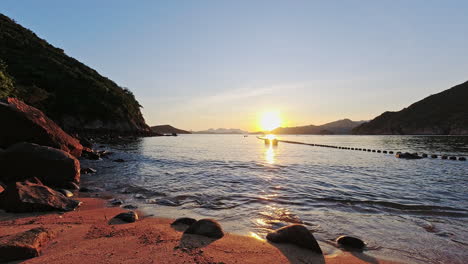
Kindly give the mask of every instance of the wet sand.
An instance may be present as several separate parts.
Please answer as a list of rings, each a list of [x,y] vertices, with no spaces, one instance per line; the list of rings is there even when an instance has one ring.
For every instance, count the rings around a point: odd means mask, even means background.
[[[140,217],[139,222],[109,225],[109,221],[117,214],[126,211],[119,207],[106,207],[104,200],[92,198],[78,198],[84,203],[77,211],[60,214],[56,213],[28,215],[0,213],[0,237],[28,230],[37,227],[43,227],[51,230],[57,235],[43,250],[41,256],[31,259],[14,263],[91,263],[270,263],[328,263],[333,264],[346,263],[350,264],[365,263],[397,263],[389,261],[380,260],[362,253],[340,252],[334,255],[320,256],[315,254],[308,250],[302,249],[292,245],[278,244],[273,244],[252,237],[227,234],[222,239],[216,240],[196,235],[185,235],[180,231],[170,226],[172,219],[149,217]]]

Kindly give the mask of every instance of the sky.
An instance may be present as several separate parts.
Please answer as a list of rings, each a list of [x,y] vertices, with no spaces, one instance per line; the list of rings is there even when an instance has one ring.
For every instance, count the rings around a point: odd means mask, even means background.
[[[88,0],[73,1],[51,0],[0,0],[0,11],[46,40],[120,85],[129,88],[143,107],[142,111],[148,125],[169,124],[186,130],[199,130],[222,127],[254,131],[258,129],[259,117],[264,112],[273,111],[281,113],[284,126],[320,124],[345,118],[356,120],[369,120],[386,111],[397,111],[423,98],[468,80],[468,1],[433,1],[429,0],[375,1],[295,1],[256,0],[214,1]]]

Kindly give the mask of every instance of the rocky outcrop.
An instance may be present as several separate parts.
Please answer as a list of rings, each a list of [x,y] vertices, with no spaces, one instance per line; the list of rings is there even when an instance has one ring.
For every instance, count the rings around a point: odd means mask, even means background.
[[[152,126],[151,129],[154,132],[160,134],[191,134],[191,132],[184,130],[176,128],[170,125],[159,125],[155,126]]]
[[[23,27],[8,17],[0,14],[0,58],[6,63],[8,73],[15,82],[14,89],[7,94],[7,96],[16,96],[28,104],[41,110],[65,130],[71,132],[101,134],[134,135],[152,135],[150,128],[145,122],[140,110],[140,105],[133,94],[129,89],[121,87],[111,80],[101,75],[96,71],[73,58],[66,55],[62,49],[53,46],[30,30]],[[4,97],[0,92],[0,97]]]
[[[31,143],[18,143],[5,150],[0,156],[0,181],[7,183],[22,181],[32,177],[38,177],[45,185],[60,188],[74,189],[74,186],[80,182],[80,163],[76,158],[64,151]]]
[[[76,157],[80,157],[82,152],[83,148],[79,141],[66,133],[54,122],[50,119],[41,111],[15,98],[9,98],[0,103],[0,122],[2,125],[2,129],[0,129],[0,147],[6,148],[19,142],[28,142],[60,149]]]
[[[386,134],[429,135],[468,135],[468,108],[465,103],[468,102],[468,81],[440,93],[432,95],[407,107],[400,111],[396,112],[386,112],[372,120],[353,129],[353,134]]]
[[[44,247],[54,238],[55,234],[50,230],[40,227],[26,231],[11,235],[0,237],[0,263],[6,262],[27,259],[36,257],[40,255],[43,247]]]
[[[298,224],[294,224],[279,229],[275,231],[268,234],[266,238],[270,241],[276,243],[288,243],[296,245],[300,247],[309,249],[315,252],[315,253],[322,254],[322,251],[318,243],[312,234],[305,226]]]
[[[210,219],[201,219],[192,224],[184,233],[185,234],[194,234],[218,239],[223,237],[224,235],[222,228],[219,223],[214,220]]]
[[[0,209],[3,209],[8,212],[22,213],[27,212],[59,211],[72,211],[80,205],[80,202],[66,197],[62,194],[44,185],[36,178],[36,179],[8,184],[6,189],[0,196]]]

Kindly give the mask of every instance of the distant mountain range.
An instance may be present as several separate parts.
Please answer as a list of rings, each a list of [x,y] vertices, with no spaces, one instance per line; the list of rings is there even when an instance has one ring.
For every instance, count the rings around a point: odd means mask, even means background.
[[[277,128],[271,131],[271,133],[276,134],[321,134],[325,135],[334,134],[351,134],[352,129],[360,125],[366,121],[353,121],[349,119],[344,119],[317,126],[318,125],[312,125],[292,127],[283,127]]]
[[[220,128],[216,129],[210,128],[210,129],[202,131],[192,132],[195,134],[247,134],[250,132],[239,129],[229,128],[231,129]]]
[[[155,126],[152,126],[151,129],[154,132],[161,134],[174,134],[172,133],[181,134],[191,134],[191,132],[176,128],[170,125],[159,125]]]
[[[397,112],[385,112],[376,118],[353,129],[353,134],[388,134],[429,135],[468,135],[468,81],[437,94],[432,95],[409,106]]]

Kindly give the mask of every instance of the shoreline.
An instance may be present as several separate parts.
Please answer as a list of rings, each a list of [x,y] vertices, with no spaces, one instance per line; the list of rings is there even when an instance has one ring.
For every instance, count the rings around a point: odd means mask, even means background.
[[[96,263],[222,263],[327,263],[331,264],[348,263],[354,264],[363,263],[398,263],[372,257],[363,253],[347,252],[339,250],[334,254],[322,256],[305,249],[286,244],[273,244],[266,241],[251,237],[226,233],[223,238],[216,240],[196,235],[185,235],[180,231],[170,225],[173,219],[142,216],[136,223],[130,223],[110,225],[109,221],[116,215],[127,210],[119,207],[106,207],[106,201],[99,198],[92,198],[78,197],[77,199],[83,202],[82,206],[75,211],[63,213],[33,214],[20,214],[0,213],[0,237],[26,231],[39,226],[50,230],[55,234],[55,238],[43,247],[41,256],[26,260],[21,263],[80,263],[84,260]]]

